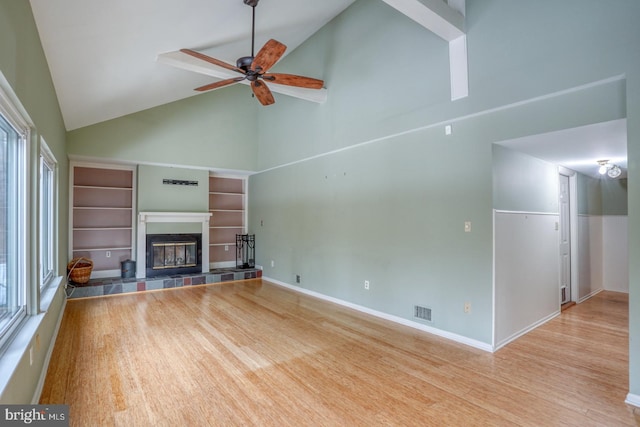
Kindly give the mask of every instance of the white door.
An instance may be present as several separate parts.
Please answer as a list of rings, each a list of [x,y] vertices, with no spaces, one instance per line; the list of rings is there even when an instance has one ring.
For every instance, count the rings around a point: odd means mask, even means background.
[[[571,247],[570,200],[570,177],[560,174],[559,177],[559,206],[560,220],[559,224],[560,246],[560,293],[561,303],[563,304],[571,301]]]

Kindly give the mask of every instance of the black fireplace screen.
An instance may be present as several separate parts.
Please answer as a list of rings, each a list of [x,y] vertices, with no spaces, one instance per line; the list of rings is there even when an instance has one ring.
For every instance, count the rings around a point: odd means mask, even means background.
[[[189,274],[202,272],[202,261],[201,234],[147,234],[146,239],[146,277],[163,276],[177,274]]]
[[[197,265],[197,246],[196,242],[167,242],[165,243],[153,243],[153,269],[164,269],[180,267],[192,267]]]

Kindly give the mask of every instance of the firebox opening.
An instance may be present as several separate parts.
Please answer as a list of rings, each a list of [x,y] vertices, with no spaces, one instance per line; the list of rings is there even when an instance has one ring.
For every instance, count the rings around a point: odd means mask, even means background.
[[[188,274],[202,272],[202,259],[201,234],[148,234],[146,240],[147,240],[146,261],[146,277],[151,277],[163,275]]]

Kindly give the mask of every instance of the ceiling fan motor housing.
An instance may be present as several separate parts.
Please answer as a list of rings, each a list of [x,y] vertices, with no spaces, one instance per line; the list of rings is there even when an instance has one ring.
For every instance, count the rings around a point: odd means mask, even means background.
[[[254,57],[252,56],[246,56],[239,58],[236,62],[236,66],[246,72],[250,69],[252,62],[253,64]]]
[[[256,7],[259,1],[260,0],[244,0],[244,4],[245,4],[252,7]]]

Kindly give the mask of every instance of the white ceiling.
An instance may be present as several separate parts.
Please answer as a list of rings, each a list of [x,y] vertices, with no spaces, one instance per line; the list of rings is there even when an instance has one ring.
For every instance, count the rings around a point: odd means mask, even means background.
[[[194,88],[217,80],[208,76],[175,68],[155,61],[158,54],[189,48],[201,51],[224,61],[234,64],[238,57],[251,55],[251,22],[252,8],[237,0],[30,0],[37,26],[53,80],[67,130],[72,130],[195,95]],[[290,52],[355,1],[353,0],[262,0],[256,8],[256,53],[268,39],[273,38],[287,45]]]
[[[612,121],[599,123],[547,133],[499,142],[498,144],[568,168],[592,177],[599,177],[597,160],[607,160],[621,167],[623,171],[622,177],[626,176],[627,164],[627,129],[626,118]]]

